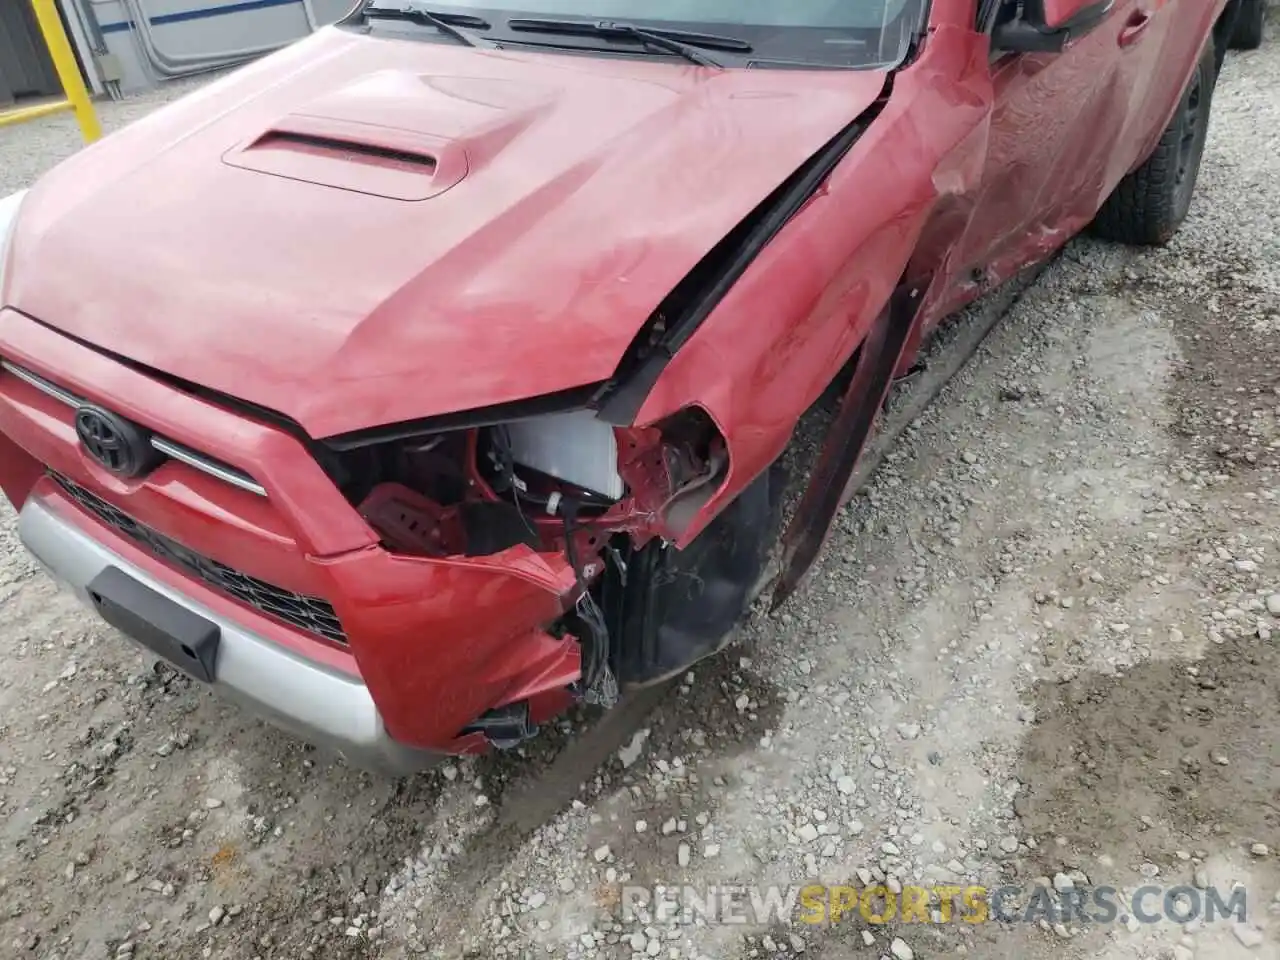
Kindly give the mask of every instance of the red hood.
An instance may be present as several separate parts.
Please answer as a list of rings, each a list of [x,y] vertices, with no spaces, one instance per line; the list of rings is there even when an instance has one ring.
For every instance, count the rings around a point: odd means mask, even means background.
[[[373,39],[330,28],[157,112],[66,162],[42,180],[26,202],[14,241],[9,300],[19,309],[65,332],[161,371],[285,414],[316,436],[516,400],[608,378],[643,321],[682,276],[745,214],[879,95],[882,73],[715,70],[643,60],[482,51],[428,42]],[[384,153],[373,158],[273,138],[273,131],[372,143]],[[404,161],[403,152],[431,156],[435,165]]]

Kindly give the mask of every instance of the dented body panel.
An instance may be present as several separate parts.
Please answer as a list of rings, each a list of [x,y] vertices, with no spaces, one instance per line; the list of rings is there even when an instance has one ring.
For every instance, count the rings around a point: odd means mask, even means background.
[[[330,30],[214,84],[74,158],[32,190],[11,241],[0,308],[0,487],[19,510],[32,503],[107,547],[120,563],[255,631],[262,640],[365,686],[394,741],[430,752],[472,752],[514,742],[575,700],[609,703],[616,683],[654,681],[717,649],[751,597],[778,510],[775,466],[801,416],[852,362],[854,377],[784,546],[784,595],[816,556],[888,385],[943,317],[1056,250],[1090,221],[1118,182],[1152,151],[1226,2],[1117,0],[1101,23],[1057,53],[1001,54],[976,26],[975,0],[937,0],[909,61],[893,71],[716,69],[624,57],[588,57],[383,40]],[[608,423],[620,497],[536,469],[506,423],[584,410]],[[79,422],[86,406],[115,415],[191,457],[150,457],[146,471],[123,477],[93,453]],[[614,486],[591,449],[568,447],[568,458]],[[332,611],[324,636],[290,604]],[[108,242],[129,223],[128,248]]]
[[[814,71],[716,71],[629,59],[564,57],[545,53],[479,52],[436,44],[381,40],[326,29],[279,55],[222,79],[61,165],[37,185],[14,243],[9,304],[59,329],[153,369],[288,416],[315,438],[527,398],[607,379],[644,319],[699,258],[780,182],[881,92],[882,74]],[[401,165],[339,163],[340,177],[316,171],[317,150],[284,134],[301,131],[315,137],[346,137],[379,149],[420,150],[435,166],[407,173]],[[421,179],[425,194],[439,177],[457,181],[421,200],[387,199],[375,174]],[[78,263],[75,285],[42,264]],[[243,165],[266,153],[278,175]],[[128,247],[108,256],[123,223],[128,223]],[[507,345],[505,364],[490,363],[494,343]]]

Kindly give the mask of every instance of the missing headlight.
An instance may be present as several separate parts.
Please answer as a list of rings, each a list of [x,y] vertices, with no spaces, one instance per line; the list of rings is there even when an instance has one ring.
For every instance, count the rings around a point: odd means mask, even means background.
[[[613,427],[598,420],[591,411],[576,411],[534,418],[492,428],[494,444],[504,447],[514,469],[527,468],[608,500],[618,500],[624,495],[625,487],[617,469],[618,449]]]
[[[648,427],[616,428],[598,421],[589,410],[563,411],[416,435],[405,435],[332,453],[334,475],[347,498],[379,533],[386,548],[400,553],[429,556],[485,556],[523,543],[542,553],[564,553],[587,582],[600,573],[599,554],[615,535],[629,536],[636,547],[653,538],[676,540],[722,485],[729,465],[724,437],[704,410],[691,407]]]

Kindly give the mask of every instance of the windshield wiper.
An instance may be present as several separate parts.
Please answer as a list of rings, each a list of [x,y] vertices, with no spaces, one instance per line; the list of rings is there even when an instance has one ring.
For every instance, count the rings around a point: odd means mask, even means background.
[[[366,5],[363,10],[363,16],[367,19],[403,20],[430,26],[449,37],[472,47],[493,49],[498,46],[494,41],[465,32],[458,27],[482,30],[490,29],[491,24],[482,18],[465,14],[433,11],[411,3],[404,6],[390,7]]]
[[[507,21],[510,30],[599,37],[630,38],[648,46],[661,49],[699,65],[720,68],[724,65],[699,51],[697,47],[745,53],[752,52],[752,46],[746,41],[733,37],[659,28],[644,28],[628,23],[609,21],[587,21],[531,18],[517,18]]]

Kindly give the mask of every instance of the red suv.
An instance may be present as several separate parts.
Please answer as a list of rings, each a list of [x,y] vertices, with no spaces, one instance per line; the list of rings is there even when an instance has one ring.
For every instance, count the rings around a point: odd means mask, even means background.
[[[752,597],[779,536],[779,460],[802,413],[834,383],[845,397],[780,547],[779,598],[816,556],[888,387],[943,316],[1055,250],[1084,227],[1123,242],[1164,243],[1186,215],[1201,159],[1215,79],[1241,0],[511,0],[422,5],[419,0],[367,0],[336,26],[212,84],[85,150],[0,207],[0,486],[20,512],[20,535],[31,552],[122,632],[194,677],[359,762],[410,770],[435,755],[516,744],[577,698],[609,706],[622,688],[668,677],[720,648]]]

